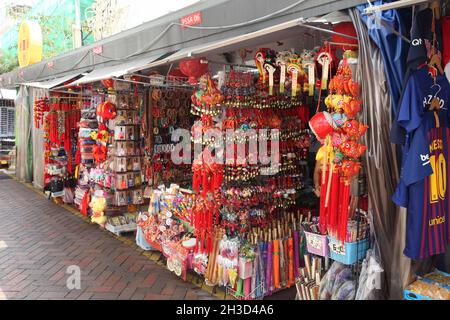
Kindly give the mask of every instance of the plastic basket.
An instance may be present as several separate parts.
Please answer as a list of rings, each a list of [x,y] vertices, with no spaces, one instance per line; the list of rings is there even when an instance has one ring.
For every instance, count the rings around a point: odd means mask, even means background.
[[[369,239],[365,239],[355,242],[350,243],[345,241],[343,245],[341,241],[340,241],[332,237],[328,237],[329,242],[329,246],[330,258],[336,261],[340,262],[344,264],[349,265],[353,264],[365,257],[366,253],[369,248]]]
[[[307,251],[312,254],[321,256],[326,257],[329,253],[328,238],[326,235],[322,235],[309,232],[305,232],[307,248]]]
[[[412,291],[405,289],[404,292],[404,300],[433,300],[432,298],[428,297]]]

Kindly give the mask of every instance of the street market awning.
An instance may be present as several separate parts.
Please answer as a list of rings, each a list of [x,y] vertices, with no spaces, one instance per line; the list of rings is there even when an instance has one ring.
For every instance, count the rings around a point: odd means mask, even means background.
[[[284,37],[288,36],[290,31],[293,33],[298,32],[299,24],[303,20],[300,18],[256,31],[227,39],[216,41],[187,48],[178,51],[162,59],[159,59],[142,67],[129,71],[134,72],[145,69],[149,69],[164,65],[187,58],[197,56],[203,54],[212,54],[239,49],[243,46],[250,46],[260,44],[263,38],[265,42],[267,42],[279,40],[282,32]]]
[[[218,41],[207,43],[182,49],[164,58],[160,59],[148,64],[143,67],[130,70],[130,72],[153,68],[179,61],[183,59],[201,55],[222,53],[226,51],[238,50],[244,47],[250,47],[260,45],[266,43],[278,41],[281,39],[295,36],[301,33],[301,28],[310,22],[317,23],[336,23],[344,21],[349,21],[348,15],[344,13],[338,12],[319,17],[311,18],[311,20],[306,20],[303,18],[299,18],[282,23],[266,28],[245,34]]]
[[[77,85],[95,82],[101,80],[115,77],[119,77],[131,72],[136,69],[140,70],[144,69],[142,67],[154,61],[158,56],[150,57],[146,56],[148,57],[138,59],[130,60],[129,61],[111,66],[103,67],[95,69],[79,79],[70,84],[73,85]]]
[[[80,75],[80,73],[78,72],[61,77],[50,80],[38,82],[31,82],[20,83],[18,84],[28,86],[45,89],[50,89],[58,86]]]

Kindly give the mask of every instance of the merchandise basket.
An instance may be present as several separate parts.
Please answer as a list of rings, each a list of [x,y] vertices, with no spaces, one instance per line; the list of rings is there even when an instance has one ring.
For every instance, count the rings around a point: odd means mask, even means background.
[[[325,235],[317,234],[305,231],[306,242],[307,246],[307,251],[312,254],[327,257],[329,254],[328,237]]]
[[[368,238],[355,242],[344,242],[344,245],[338,240],[333,237],[329,237],[330,258],[334,260],[342,263],[346,265],[351,265],[364,258],[369,247],[369,240]]]

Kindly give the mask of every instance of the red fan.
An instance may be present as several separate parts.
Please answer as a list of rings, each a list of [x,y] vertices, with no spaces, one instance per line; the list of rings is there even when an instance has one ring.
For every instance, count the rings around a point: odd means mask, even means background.
[[[193,58],[195,59],[184,60],[180,61],[179,66],[179,67],[181,71],[184,75],[189,77],[189,82],[191,85],[195,85],[197,83],[197,79],[208,71],[208,61],[204,58]]]

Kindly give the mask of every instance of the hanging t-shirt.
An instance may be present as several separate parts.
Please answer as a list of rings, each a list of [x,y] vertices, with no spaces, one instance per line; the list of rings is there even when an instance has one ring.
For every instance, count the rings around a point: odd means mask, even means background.
[[[421,259],[445,252],[446,247],[450,241],[450,225],[448,212],[450,208],[449,184],[450,168],[450,140],[449,115],[448,110],[450,94],[450,86],[445,76],[438,76],[435,85],[426,67],[412,73],[407,83],[400,106],[398,122],[408,132],[408,146],[403,163],[399,185],[393,197],[395,204],[408,208],[406,239],[404,254],[413,259]],[[439,101],[440,111],[429,111],[430,102],[434,97]]]

